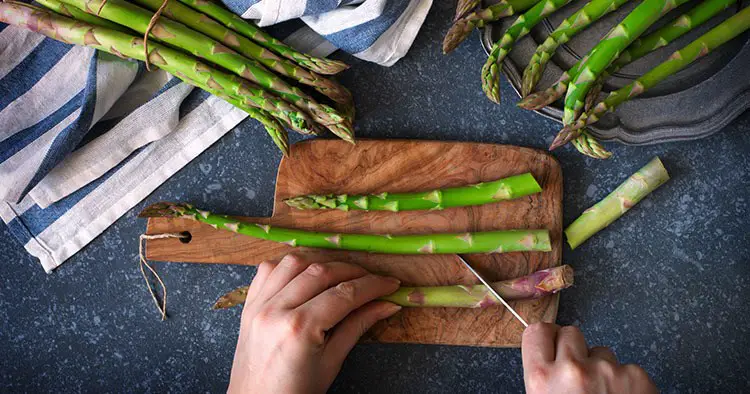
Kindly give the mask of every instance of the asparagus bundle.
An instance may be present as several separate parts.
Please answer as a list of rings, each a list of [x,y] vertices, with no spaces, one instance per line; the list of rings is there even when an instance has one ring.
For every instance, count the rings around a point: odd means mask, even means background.
[[[563,21],[537,48],[524,71],[522,85],[522,96],[527,96],[538,82],[541,78],[547,63],[554,54],[557,48],[567,42],[579,32],[585,29],[600,18],[617,9],[630,0],[592,0],[579,10]]]
[[[566,126],[576,120],[584,104],[584,100],[593,83],[599,76],[619,55],[624,49],[640,36],[655,22],[662,16],[676,7],[688,1],[686,0],[643,0],[629,15],[609,32],[590,52],[586,60],[581,63],[579,72],[571,78],[565,100],[563,122]]]
[[[656,156],[645,166],[632,175],[605,198],[590,208],[586,210],[569,226],[564,230],[570,247],[574,249],[593,235],[612,223],[645,197],[668,180],[669,176],[660,159]]]
[[[36,2],[49,9],[57,13],[68,17],[95,25],[105,27],[114,30],[120,31],[126,33],[130,33],[129,29],[101,18],[89,14],[75,7],[70,7],[57,0],[40,0]]]
[[[149,61],[186,82],[215,94],[232,98],[232,104],[249,112],[254,108],[263,109],[296,130],[311,133],[315,132],[314,123],[302,112],[280,99],[248,83],[238,81],[228,74],[210,67],[183,53],[155,43],[149,47]],[[145,60],[143,49],[143,40],[138,37],[118,31],[72,19],[21,3],[0,2],[0,22],[24,27],[63,42],[90,47],[126,58]]]
[[[324,78],[286,59],[281,58],[271,51],[243,36],[214,21],[203,14],[189,7],[178,2],[169,2],[164,9],[164,13],[174,20],[223,44],[249,59],[253,59],[281,75],[312,87],[335,102],[348,105],[352,100],[351,94],[342,86],[332,80]],[[158,10],[164,0],[137,0],[134,2],[153,11]]]
[[[227,216],[215,214],[198,209],[189,204],[158,203],[147,207],[139,216],[144,217],[175,217],[194,220],[211,225],[215,228],[233,232],[251,237],[283,243],[295,247],[308,247],[396,254],[434,254],[481,253],[498,253],[524,251],[551,251],[551,245],[548,230],[513,230],[455,234],[403,235],[350,234],[315,232],[292,229],[277,228],[267,225],[240,222]]]
[[[283,200],[286,204],[294,208],[303,209],[339,209],[345,211],[352,210],[385,210],[394,212],[412,210],[427,210],[478,205],[513,199],[532,194],[539,193],[542,189],[530,173],[526,173],[494,181],[467,186],[417,193],[383,193],[375,195],[360,195],[356,196],[342,195],[306,195]]]
[[[347,69],[350,66],[342,62],[335,60],[311,56],[295,50],[251,23],[250,23],[214,2],[209,0],[179,0],[179,1],[204,14],[225,26],[237,32],[279,55],[288,59],[314,72],[327,75],[333,75]],[[207,23],[215,22],[209,20]]]
[[[541,0],[502,0],[486,8],[476,11],[461,18],[454,22],[454,23],[446,34],[443,43],[443,53],[446,54],[454,50],[459,44],[465,40],[474,28],[482,28],[486,24],[514,14],[520,12],[526,11]]]
[[[90,31],[92,35],[103,35],[119,43],[115,46],[102,46],[78,37],[69,42],[90,46],[121,56],[156,64],[164,62],[162,55],[165,49],[170,64],[161,64],[162,68],[183,80],[222,98],[239,107],[261,122],[283,152],[288,152],[288,145],[282,125],[306,134],[319,134],[321,124],[347,141],[353,142],[351,120],[353,105],[350,93],[340,85],[315,73],[317,71],[333,74],[348,67],[341,62],[317,58],[295,51],[217,4],[185,0],[191,8],[178,3],[164,3],[166,9],[159,19],[152,12],[121,0],[104,1],[84,0],[40,0],[43,6],[83,24],[61,34],[34,23],[26,23],[37,18],[46,19],[51,18],[63,25],[70,25],[70,20],[62,20],[37,9],[38,14],[30,14],[31,9],[21,10],[24,4],[18,4],[8,17],[17,19],[15,23],[58,39],[66,40],[65,35],[79,36],[82,30],[95,25],[98,29]],[[158,46],[156,53],[138,54],[133,51],[121,51],[127,45],[145,45],[142,40],[134,40],[133,31],[143,33],[150,28],[150,37],[167,43],[175,49]],[[318,90],[347,112],[339,113],[337,109],[317,101],[296,86],[284,80],[285,77]],[[222,19],[234,32],[195,9],[204,8]],[[185,23],[220,40],[221,44],[190,28],[169,19],[178,17]],[[161,1],[140,0],[143,5],[161,5]],[[200,61],[178,50],[183,50],[210,62]],[[111,35],[111,31],[124,32],[127,36]],[[222,70],[228,70],[242,78],[233,76]],[[242,53],[235,52],[228,48],[237,49]],[[155,23],[149,28],[152,17]]]
[[[332,108],[318,103],[308,95],[296,87],[288,84],[255,60],[246,58],[206,36],[168,18],[160,18],[152,24],[151,36],[163,42],[185,50],[225,68],[246,79],[254,82],[296,105],[318,122],[324,125],[342,123],[345,119]],[[119,23],[141,33],[145,32],[151,22],[154,13],[122,0],[109,0],[102,5],[102,0],[62,0],[62,2],[114,22]],[[353,143],[353,131],[337,128],[330,128],[335,133],[346,131],[338,136]]]
[[[603,73],[592,88],[587,98],[587,104],[595,102],[603,86],[605,80],[625,66],[653,51],[667,45],[696,27],[706,22],[737,1],[738,0],[705,0],[687,12],[674,19],[668,24],[646,36],[633,42]]]
[[[455,285],[451,286],[421,287],[401,287],[396,292],[378,299],[391,302],[404,307],[446,307],[469,308],[484,308],[500,304],[484,285]],[[505,300],[516,300],[535,299],[556,293],[573,285],[574,279],[573,268],[567,265],[542,270],[520,278],[492,283],[492,288],[498,292]],[[220,297],[214,305],[212,309],[225,309],[244,303],[250,286],[242,286]]]
[[[750,29],[750,7],[747,7],[686,46],[672,54],[667,60],[637,79],[632,83],[620,89],[609,94],[607,98],[588,112],[584,114],[573,124],[567,126],[560,131],[549,149],[554,149],[563,145],[580,134],[582,128],[599,120],[602,115],[628,100],[641,94],[652,87],[735,37]]]
[[[517,40],[523,37],[538,23],[546,17],[571,1],[572,0],[542,0],[516,19],[512,25],[508,28],[500,40],[493,45],[488,58],[482,69],[481,75],[482,83],[482,88],[489,99],[496,103],[500,104],[500,65],[510,51]]]

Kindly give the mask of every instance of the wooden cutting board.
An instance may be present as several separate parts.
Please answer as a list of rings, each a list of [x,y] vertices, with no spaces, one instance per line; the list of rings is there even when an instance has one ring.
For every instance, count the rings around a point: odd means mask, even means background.
[[[504,145],[446,142],[361,140],[354,146],[343,141],[318,139],[295,144],[289,157],[281,161],[278,173],[273,214],[271,218],[240,218],[247,221],[269,223],[275,226],[334,232],[399,234],[480,231],[521,228],[540,228],[550,230],[553,251],[546,252],[465,255],[466,259],[491,281],[510,279],[560,264],[562,240],[562,172],[556,160],[543,151]],[[189,231],[192,237],[188,244],[175,239],[148,240],[147,255],[149,260],[255,265],[265,260],[276,260],[291,252],[316,261],[344,261],[358,264],[373,272],[397,277],[406,285],[426,286],[456,284],[474,284],[479,282],[451,255],[404,256],[296,248],[268,241],[254,239],[189,220],[153,218],[148,221],[147,234]],[[422,191],[493,180],[530,171],[543,188],[543,193],[514,200],[481,206],[434,211],[388,212],[338,211],[302,211],[290,208],[283,203],[283,199],[302,194],[346,193],[351,194]],[[380,342],[417,343],[506,347],[520,345],[522,326],[502,306],[483,309],[429,308],[407,308],[393,317],[376,325],[367,335],[367,339]],[[556,318],[559,294],[541,299],[511,303],[528,322],[553,322]]]

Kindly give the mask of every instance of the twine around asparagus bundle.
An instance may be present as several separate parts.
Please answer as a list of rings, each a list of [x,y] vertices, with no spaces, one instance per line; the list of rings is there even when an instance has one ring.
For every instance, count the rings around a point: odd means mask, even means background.
[[[349,67],[338,61],[314,57],[296,51],[217,4],[208,2],[156,0],[139,0],[134,3],[122,0],[39,0],[41,5],[57,12],[53,13],[29,4],[11,1],[0,3],[0,22],[23,27],[67,43],[90,47],[128,59],[142,60],[149,70],[156,66],[184,81],[221,98],[259,120],[283,154],[289,154],[287,128],[306,134],[319,134],[325,128],[346,141],[354,143],[353,124],[354,107],[351,93],[339,83],[315,73],[334,74]],[[300,89],[297,83],[311,87],[321,93],[322,100],[331,100],[328,104]]]

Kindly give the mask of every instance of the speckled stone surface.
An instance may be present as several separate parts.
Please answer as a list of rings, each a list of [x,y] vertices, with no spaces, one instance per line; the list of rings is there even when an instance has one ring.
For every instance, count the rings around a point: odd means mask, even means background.
[[[617,222],[573,252],[565,250],[564,261],[577,269],[576,286],[562,294],[558,323],[580,325],[591,345],[610,345],[623,362],[642,364],[664,392],[748,392],[750,318],[748,314],[750,261],[750,113],[746,113],[720,133],[700,141],[637,148],[608,144],[616,156],[610,161],[591,161],[566,148],[554,153],[564,168],[564,216],[567,224],[655,155],[660,155],[674,178]],[[254,268],[170,263],[156,264],[168,287],[170,320],[160,322],[137,269],[137,239],[146,223],[134,216],[145,204],[161,200],[186,200],[217,211],[253,216],[270,215],[276,169],[280,156],[256,123],[248,120],[183,169],[53,274],[47,275],[0,224],[0,391],[224,392],[228,379],[239,323],[240,308],[218,313],[208,309],[219,294],[250,281]],[[409,55],[392,68],[382,68],[340,55],[354,66],[340,78],[356,95],[358,112],[357,133],[362,138],[412,138],[507,143],[543,148],[550,142],[558,125],[514,107],[515,93],[505,84],[503,105],[497,107],[484,98],[477,75],[485,57],[475,36],[450,56],[440,55],[440,43],[452,12],[453,2],[436,2]],[[517,392],[523,390],[520,350],[439,346],[367,344],[356,347],[333,386],[332,392]]]

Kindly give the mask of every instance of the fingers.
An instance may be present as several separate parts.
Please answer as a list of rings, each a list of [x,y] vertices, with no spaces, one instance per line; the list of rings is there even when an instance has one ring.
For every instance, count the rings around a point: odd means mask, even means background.
[[[356,344],[363,334],[367,331],[378,321],[389,317],[396,313],[402,308],[398,305],[382,301],[373,301],[357,309],[350,314],[334,328],[327,342],[324,353],[324,361],[325,359],[329,369],[337,372],[341,367],[343,361],[351,350]]]
[[[600,347],[594,347],[589,350],[589,358],[601,359],[618,365],[618,361],[614,353],[608,348],[599,346]]]
[[[522,359],[524,370],[532,370],[537,366],[555,361],[556,351],[555,341],[560,327],[554,324],[544,323],[535,323],[526,328],[522,337]]]
[[[327,331],[340,322],[353,311],[368,302],[397,290],[400,283],[397,279],[370,274],[359,278],[340,283],[336,286],[326,290],[298,308],[298,312],[305,316],[310,316],[312,327],[320,330]]]
[[[272,302],[276,305],[283,308],[295,308],[303,304],[329,288],[339,283],[362,277],[368,274],[366,270],[358,266],[350,264],[338,262],[324,263],[315,263],[310,265],[301,273],[292,280],[272,298]]]
[[[264,261],[257,268],[255,276],[254,276],[247,293],[246,304],[248,304],[252,302],[264,285],[272,271],[273,271],[277,264],[272,262]]]
[[[308,265],[296,256],[292,255],[287,255],[279,262],[269,275],[255,299],[256,300],[262,303],[268,300],[276,294],[294,278],[306,269]]]
[[[589,351],[584,337],[580,329],[574,326],[566,326],[559,329],[556,341],[556,359],[579,360],[583,360],[588,357]]]

